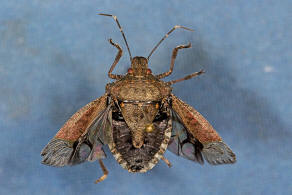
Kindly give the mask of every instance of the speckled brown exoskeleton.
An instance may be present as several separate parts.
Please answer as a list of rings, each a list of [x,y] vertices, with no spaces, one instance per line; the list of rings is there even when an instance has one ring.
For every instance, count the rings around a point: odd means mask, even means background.
[[[103,148],[107,144],[111,152],[119,164],[130,172],[136,173],[138,172],[142,173],[152,169],[161,159],[170,167],[170,162],[163,156],[167,148],[175,154],[196,162],[203,164],[204,160],[213,165],[230,163],[234,163],[236,159],[235,155],[209,123],[202,115],[189,105],[185,103],[173,94],[171,85],[178,82],[192,78],[203,73],[203,70],[189,75],[183,78],[166,82],[161,80],[172,73],[178,50],[185,48],[190,48],[192,44],[176,46],[173,50],[169,71],[155,75],[148,67],[148,60],[152,54],[164,39],[168,37],[170,33],[179,28],[187,30],[192,30],[182,26],[175,26],[163,37],[150,53],[148,57],[132,57],[123,31],[118,21],[116,16],[105,14],[100,15],[113,17],[119,27],[127,47],[130,57],[131,65],[126,75],[120,75],[112,74],[113,70],[121,57],[123,52],[120,46],[109,39],[110,44],[118,49],[118,53],[107,75],[116,81],[106,85],[106,91],[104,95],[86,105],[77,112],[70,118],[41,152],[43,158],[42,163],[47,165],[56,166],[74,165],[87,161],[93,161],[98,160],[103,171],[103,176],[96,180],[97,183],[107,178],[108,172],[101,159],[106,157]]]

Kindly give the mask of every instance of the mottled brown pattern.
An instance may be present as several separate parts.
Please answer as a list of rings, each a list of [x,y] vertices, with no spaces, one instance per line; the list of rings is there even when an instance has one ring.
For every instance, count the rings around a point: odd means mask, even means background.
[[[101,97],[89,103],[83,107],[71,117],[57,133],[55,136],[55,138],[73,142],[77,140],[85,131],[93,121],[99,113],[105,109],[106,108],[106,104],[107,94],[106,94]]]
[[[202,143],[205,143],[217,141],[221,141],[222,139],[205,118],[198,112],[193,108],[172,94],[172,107],[174,110],[179,116],[183,122],[189,132],[197,139]]]
[[[159,80],[152,75],[146,75],[142,78],[134,76],[135,75],[128,74],[122,79],[113,83],[109,84],[107,87],[107,92],[113,96],[115,98],[123,101],[124,100],[131,100],[150,101],[154,101],[159,100],[167,96],[168,96],[172,89],[171,87],[167,85],[162,81]]]
[[[144,139],[145,133],[146,135],[145,129],[147,125],[152,124],[155,117],[158,111],[158,108],[155,108],[155,104],[138,105],[136,104],[125,103],[123,108],[122,106],[121,110],[122,114],[126,123],[131,131],[133,144],[136,148],[143,145]]]

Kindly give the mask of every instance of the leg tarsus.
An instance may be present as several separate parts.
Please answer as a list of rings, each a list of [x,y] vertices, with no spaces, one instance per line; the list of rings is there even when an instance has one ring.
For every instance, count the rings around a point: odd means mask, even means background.
[[[170,68],[168,72],[165,72],[161,74],[155,76],[159,79],[160,79],[164,78],[168,76],[172,73],[174,66],[175,60],[177,56],[178,50],[180,49],[189,48],[191,47],[191,43],[186,44],[188,45],[180,45],[174,48],[172,54],[171,62],[170,64]]]
[[[113,79],[119,79],[123,77],[124,76],[120,75],[112,74],[112,72],[115,67],[119,61],[121,57],[123,52],[120,46],[112,41],[112,39],[107,40],[111,43],[109,44],[111,44],[119,50],[112,65],[111,66],[111,67],[108,73],[108,76]]]
[[[191,74],[179,79],[174,80],[167,82],[165,82],[169,85],[171,85],[175,83],[190,79],[197,76],[202,74],[206,72],[203,70],[198,71],[200,72],[196,72]]]
[[[169,166],[167,167],[171,168],[172,166],[172,164],[168,161],[170,160],[166,159],[163,155],[161,159]]]
[[[96,184],[106,179],[108,175],[109,172],[108,171],[103,163],[101,159],[99,159],[99,163],[101,168],[103,172],[103,176],[102,176],[98,179],[95,181],[95,185]]]

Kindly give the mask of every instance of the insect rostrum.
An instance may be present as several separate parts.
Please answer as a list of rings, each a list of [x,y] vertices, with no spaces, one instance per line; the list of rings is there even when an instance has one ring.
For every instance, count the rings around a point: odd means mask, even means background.
[[[191,44],[178,46],[173,49],[170,67],[169,71],[156,75],[148,68],[148,61],[151,55],[165,38],[177,28],[182,28],[188,30],[192,30],[182,26],[176,26],[170,30],[152,50],[147,58],[141,57],[136,57],[132,58],[126,39],[119,23],[116,17],[108,14],[99,14],[113,17],[117,23],[123,36],[125,42],[130,56],[131,66],[126,75],[120,75],[112,74],[113,70],[121,57],[123,52],[120,46],[110,39],[109,42],[118,49],[118,53],[107,75],[116,81],[106,85],[106,93],[102,96],[83,107],[70,118],[41,152],[43,159],[42,163],[47,165],[56,166],[74,165],[87,161],[93,161],[98,160],[103,171],[104,175],[97,180],[96,183],[104,180],[107,176],[108,172],[101,159],[106,157],[102,147],[108,145],[112,154],[121,166],[131,172],[145,172],[151,169],[161,160],[165,161],[169,167],[170,163],[163,155],[167,149],[176,154],[193,161],[203,164],[205,159],[208,163],[215,165],[219,164],[232,163],[236,161],[235,155],[204,117],[193,108],[172,94],[172,89],[171,85],[177,82],[183,81],[204,73],[203,70],[189,75],[183,78],[167,82],[160,80],[172,73],[178,50],[191,47]]]

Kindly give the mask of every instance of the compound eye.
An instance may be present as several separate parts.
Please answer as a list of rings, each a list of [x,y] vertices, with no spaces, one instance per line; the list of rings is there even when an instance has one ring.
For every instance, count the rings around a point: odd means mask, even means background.
[[[151,74],[152,73],[151,69],[147,69],[147,74]]]
[[[133,74],[133,69],[131,68],[129,68],[128,71],[129,74]]]

